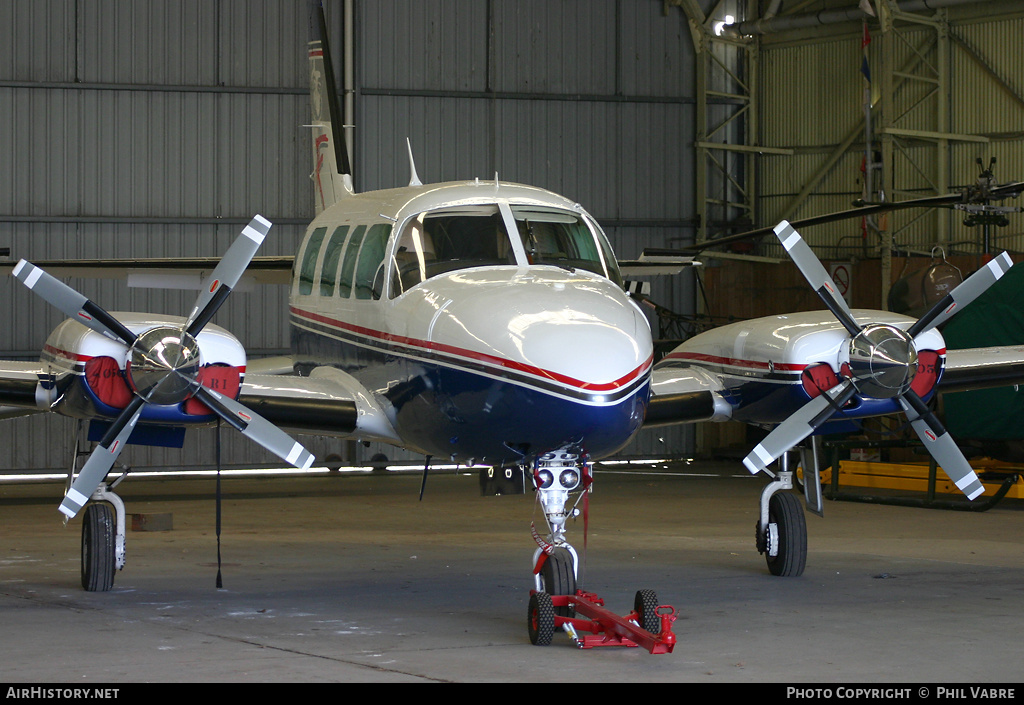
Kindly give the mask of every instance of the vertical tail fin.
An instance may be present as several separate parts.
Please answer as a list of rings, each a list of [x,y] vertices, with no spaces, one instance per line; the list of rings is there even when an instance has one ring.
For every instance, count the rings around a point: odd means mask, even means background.
[[[310,68],[310,94],[312,115],[314,171],[311,176],[314,182],[316,214],[353,192],[351,167],[345,142],[331,59],[328,46],[326,24],[322,4],[318,2],[311,2],[311,26],[311,38],[308,49]]]

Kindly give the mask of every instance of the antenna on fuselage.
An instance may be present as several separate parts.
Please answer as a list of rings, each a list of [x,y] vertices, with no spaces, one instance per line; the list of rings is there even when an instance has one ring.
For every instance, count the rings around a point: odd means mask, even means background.
[[[410,169],[410,179],[409,186],[419,186],[423,184],[418,176],[414,160],[413,153],[411,146],[411,141],[407,136],[407,146]]]

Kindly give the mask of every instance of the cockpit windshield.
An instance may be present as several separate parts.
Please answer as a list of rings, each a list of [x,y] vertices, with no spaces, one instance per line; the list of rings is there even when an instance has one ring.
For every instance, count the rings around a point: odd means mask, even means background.
[[[621,284],[621,277],[609,245],[600,231],[589,226],[582,217],[572,212],[512,206],[512,211],[520,237],[530,264],[550,264],[571,269],[579,268],[599,274]]]
[[[419,283],[435,276],[456,270],[482,266],[548,264],[571,270],[578,268],[597,273],[621,284],[621,278],[611,250],[599,228],[592,226],[580,216],[570,211],[512,206],[511,211],[527,261],[517,261],[518,241],[514,245],[506,226],[507,207],[501,208],[496,204],[439,209],[421,213],[407,222],[397,239],[392,272],[391,296],[397,296]]]
[[[444,209],[422,213],[411,220],[400,235],[395,255],[395,267],[391,294],[397,295],[422,281],[446,272],[473,267],[516,264],[516,260],[504,222],[497,205]]]

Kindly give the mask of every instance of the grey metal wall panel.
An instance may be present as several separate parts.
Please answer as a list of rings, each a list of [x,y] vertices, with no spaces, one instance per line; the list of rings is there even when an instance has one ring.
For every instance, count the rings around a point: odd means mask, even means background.
[[[550,189],[578,202],[597,216],[615,213],[608,207],[618,202],[614,192],[618,152],[617,117],[617,104],[604,102],[511,100],[502,102],[498,107],[496,118],[496,159],[505,178]]]
[[[10,0],[0,4],[0,30],[4,39],[0,44],[0,81],[45,81],[62,82],[75,80],[75,53],[77,44],[75,40],[76,0]]]
[[[696,99],[695,57],[685,15],[680,11],[673,9],[666,14],[664,4],[657,2],[636,2],[627,0],[619,3],[620,29],[620,91],[626,95]]]
[[[693,132],[695,105],[687,103],[635,103],[622,106],[620,127],[622,144],[617,171],[611,175],[621,202],[621,218],[671,219],[690,220],[696,216],[695,203]]]
[[[254,89],[290,87],[308,88],[308,60],[305,49],[310,36],[307,3],[294,0],[277,0],[254,2],[247,0],[222,0],[214,5],[220,8],[218,53],[219,81],[221,85]],[[210,3],[198,0],[201,5]]]
[[[79,60],[78,81],[95,83],[203,85],[216,85],[218,68],[217,53],[218,4],[194,0],[166,3],[143,3],[118,0],[97,0],[77,3],[73,7],[77,20],[77,31]]]
[[[616,92],[616,3],[608,0],[602,2],[582,0],[555,2],[543,0],[503,0],[494,2],[495,24],[494,47],[494,89],[498,91],[533,93],[609,95]]]
[[[65,145],[73,141],[78,128],[73,118],[78,112],[78,96],[61,91],[54,92],[12,87],[0,87],[0,137],[3,141],[0,163],[0,213],[11,214],[35,213],[53,209],[65,209],[78,198],[72,176],[78,169],[80,154],[63,149]]]
[[[471,98],[428,96],[363,96],[360,102],[359,135],[354,163],[357,187],[362,190],[408,185],[410,174],[406,140],[410,140],[419,176],[424,183],[451,180],[492,179],[494,170],[491,141],[491,109],[489,101]]]
[[[359,34],[364,40],[359,43],[359,79],[366,86],[418,91],[483,91],[487,89],[488,45],[488,3],[477,0],[427,0],[410,3],[405,0],[385,0],[358,3]]]

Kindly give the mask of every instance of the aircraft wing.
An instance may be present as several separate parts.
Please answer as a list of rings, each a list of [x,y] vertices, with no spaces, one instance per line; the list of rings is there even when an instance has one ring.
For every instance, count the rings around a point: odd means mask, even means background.
[[[678,424],[727,420],[731,415],[731,407],[721,394],[724,385],[718,377],[695,367],[676,367],[670,358],[658,364],[652,373],[651,397],[644,423],[644,428]]]
[[[701,266],[702,263],[691,256],[665,255],[661,256],[652,256],[645,252],[638,260],[619,260],[618,265],[620,272],[624,278],[631,278],[649,276],[677,275],[688,267]]]
[[[219,262],[219,258],[148,258],[144,259],[108,260],[66,260],[32,261],[36,266],[59,278],[75,277],[126,280],[129,287],[198,290]],[[255,284],[290,284],[294,256],[254,256],[246,268],[236,288],[244,289]],[[2,262],[0,266],[0,274],[9,274],[17,262]]]
[[[1024,384],[1024,346],[996,346],[992,347],[952,350],[947,350],[944,371],[939,384],[939,392],[956,392]]]
[[[48,411],[53,395],[45,388],[48,375],[41,362],[4,361],[0,361],[0,420]]]
[[[714,375],[694,367],[674,367],[670,357],[657,366],[652,374],[652,395],[643,427],[652,427],[676,424],[727,420],[731,415],[731,406],[722,395],[723,383]],[[944,371],[938,387],[940,392],[957,392],[1024,384],[1024,346],[996,346],[983,348],[947,350]]]
[[[402,444],[384,410],[376,399],[354,377],[334,368],[323,367],[314,369],[309,377],[281,374],[246,373],[237,401],[280,428],[290,433],[350,438],[365,441],[379,441]],[[280,363],[281,359],[273,358],[274,363]]]

